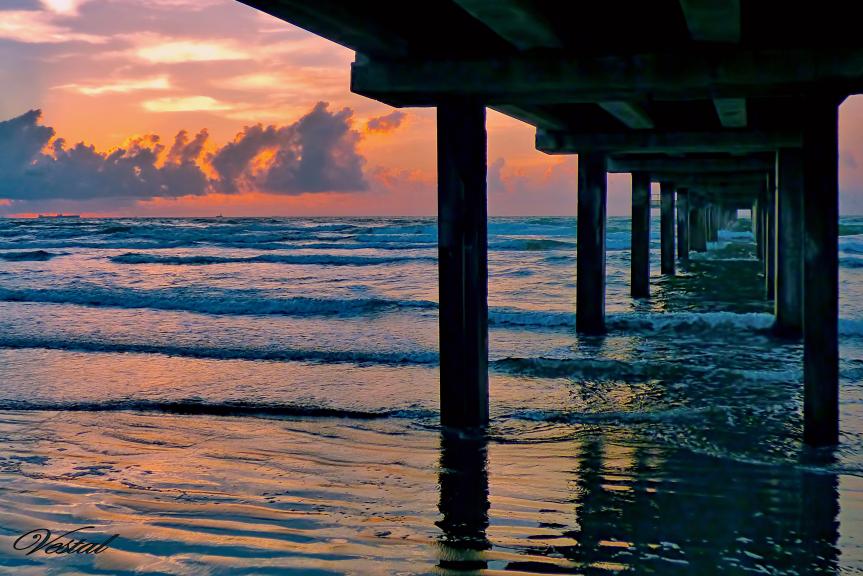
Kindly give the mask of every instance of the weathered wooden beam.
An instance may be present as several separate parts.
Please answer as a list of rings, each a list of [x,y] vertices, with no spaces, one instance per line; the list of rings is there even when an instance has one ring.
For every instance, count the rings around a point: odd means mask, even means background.
[[[521,0],[455,0],[456,3],[475,18],[520,50],[527,50],[537,48],[559,48],[561,44],[559,39],[542,13],[532,3]]]
[[[677,173],[689,174],[710,173],[740,173],[765,172],[772,166],[768,159],[758,156],[726,157],[722,158],[676,157],[646,157],[642,155],[611,156],[608,161],[608,171],[612,173],[628,173],[638,171],[672,174]]]
[[[863,92],[863,47],[823,49],[731,49],[727,47],[703,46],[683,51],[641,54],[595,55],[526,54],[492,58],[444,59],[359,60],[352,65],[351,89],[355,92],[396,106],[430,106],[453,96],[478,97],[488,105],[539,103],[594,103],[614,101],[677,100],[759,97],[798,97],[827,84],[838,93]]]
[[[741,21],[740,0],[680,0],[680,5],[687,23],[692,39],[696,41],[711,42],[736,43],[740,41],[741,33]]]
[[[722,126],[728,128],[743,128],[747,126],[747,107],[745,98],[717,98],[712,101]]]
[[[644,130],[625,132],[602,133],[590,132],[582,133],[558,131],[538,130],[536,137],[536,146],[540,151],[552,154],[568,154],[593,151],[603,151],[607,153],[715,153],[732,152],[745,153],[769,151],[782,147],[799,147],[802,142],[800,132],[795,130],[781,131],[761,131],[747,129],[743,130],[726,130],[714,132],[679,132]]]
[[[600,107],[619,121],[625,126],[631,129],[651,129],[655,127],[654,123],[645,109],[639,104],[635,102],[619,101],[606,101],[598,103]]]

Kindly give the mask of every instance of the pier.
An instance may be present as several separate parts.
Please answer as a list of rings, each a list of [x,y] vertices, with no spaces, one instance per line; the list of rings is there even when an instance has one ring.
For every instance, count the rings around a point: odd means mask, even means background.
[[[408,17],[386,2],[240,0],[249,5],[356,51],[351,73],[351,91],[397,107],[437,107],[441,421],[453,427],[484,426],[488,420],[487,198],[485,109],[489,107],[536,127],[536,149],[549,154],[578,154],[578,177],[572,188],[578,198],[576,323],[579,334],[602,334],[605,329],[605,245],[607,173],[632,173],[632,298],[649,298],[650,183],[660,183],[661,273],[671,276],[692,252],[704,251],[740,209],[750,210],[765,281],[764,298],[774,301],[776,335],[802,339],[804,350],[804,442],[815,447],[838,443],[838,107],[847,95],[863,92],[863,55],[856,18],[844,16],[846,4],[828,1],[817,6],[760,0],[657,0],[653,2],[535,3],[519,0],[435,0]]]

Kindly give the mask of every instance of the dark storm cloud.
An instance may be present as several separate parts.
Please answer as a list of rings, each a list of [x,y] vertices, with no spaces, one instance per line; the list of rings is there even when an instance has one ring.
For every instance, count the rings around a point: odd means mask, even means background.
[[[291,195],[313,192],[365,190],[367,186],[363,171],[365,160],[355,149],[361,135],[351,128],[351,110],[346,108],[338,112],[329,112],[327,103],[319,102],[312,111],[294,124],[282,127],[257,125],[245,128],[233,141],[220,149],[212,158],[212,164],[221,177],[217,185],[221,192],[231,193],[244,189],[259,190],[272,193]],[[256,163],[254,159],[261,159],[263,154],[264,165]]]
[[[330,191],[357,191],[368,187],[363,172],[365,160],[355,149],[361,135],[351,128],[351,110],[329,112],[326,103],[318,103],[311,112],[293,124],[281,127],[257,125],[245,128],[232,142],[211,153],[207,152],[209,133],[203,129],[192,138],[186,130],[178,132],[169,148],[155,134],[136,137],[120,148],[104,153],[82,143],[70,146],[61,138],[54,139],[54,129],[39,124],[41,112],[34,110],[0,124],[0,199],[29,202],[50,200],[133,199],[257,191],[291,195]],[[213,168],[209,177],[205,167],[209,164]]]
[[[107,153],[97,152],[94,147],[81,143],[68,147],[62,138],[53,141],[50,155],[43,152],[54,134],[54,129],[38,125],[42,112],[36,110],[0,124],[0,198],[15,200],[34,200],[56,198],[84,200],[96,198],[117,197],[148,198],[189,194],[198,195],[207,192],[206,180],[198,167],[170,164],[158,166],[159,156],[164,149],[156,135],[148,135],[134,139],[126,146]]]
[[[25,170],[54,135],[53,128],[37,125],[42,112],[36,110],[32,110],[22,115],[4,122],[0,122],[0,174],[9,175]]]
[[[382,132],[384,133],[392,131],[398,128],[401,124],[405,116],[404,112],[395,111],[389,114],[369,119],[366,124],[366,130],[373,132]]]

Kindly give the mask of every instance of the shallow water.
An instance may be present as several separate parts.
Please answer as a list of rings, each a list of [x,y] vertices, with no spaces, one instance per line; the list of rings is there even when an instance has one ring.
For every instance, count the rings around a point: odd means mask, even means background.
[[[651,299],[637,303],[628,297],[629,220],[610,218],[608,236],[608,335],[580,338],[574,333],[575,222],[566,218],[493,219],[490,224],[490,373],[492,423],[485,438],[442,434],[438,423],[435,225],[430,219],[260,219],[0,220],[0,482],[0,569],[16,574],[181,574],[448,573],[467,569],[535,573],[863,573],[863,413],[863,218],[842,218],[841,253],[841,446],[833,453],[811,453],[801,448],[802,347],[770,336],[770,304],[763,299],[763,279],[744,220],[671,279],[658,275],[658,218],[653,223]],[[26,556],[10,546],[19,534],[42,526],[57,530],[93,525],[92,534],[120,534],[106,553],[93,557]]]

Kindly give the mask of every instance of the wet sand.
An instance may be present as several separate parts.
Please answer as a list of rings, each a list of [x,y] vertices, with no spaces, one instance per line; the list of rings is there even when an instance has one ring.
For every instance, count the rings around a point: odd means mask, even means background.
[[[515,443],[500,437],[475,438],[446,435],[405,420],[278,419],[125,413],[5,412],[0,423],[0,507],[3,571],[12,574],[423,574],[475,569],[499,572],[610,574],[620,571],[663,574],[754,573],[795,574],[858,572],[863,565],[863,479],[829,472],[818,466],[751,464],[654,444],[621,427],[576,425],[546,427]],[[120,534],[108,550],[96,556],[25,555],[10,548],[12,540],[31,529],[49,527],[54,533],[90,525],[94,535]]]

